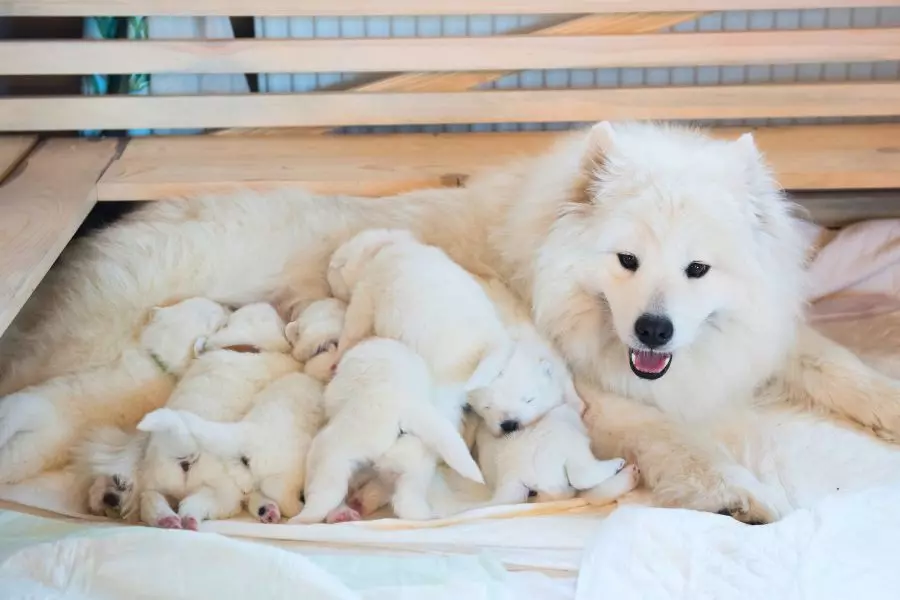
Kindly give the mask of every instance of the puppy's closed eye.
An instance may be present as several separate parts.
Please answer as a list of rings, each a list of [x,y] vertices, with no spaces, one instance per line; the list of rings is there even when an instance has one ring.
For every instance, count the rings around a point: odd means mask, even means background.
[[[523,399],[523,402],[529,404],[533,403],[535,401],[535,397],[531,396],[533,397],[528,397]]]
[[[335,340],[331,340],[319,345],[316,349],[311,358],[319,355],[324,353],[336,351],[339,343]]]

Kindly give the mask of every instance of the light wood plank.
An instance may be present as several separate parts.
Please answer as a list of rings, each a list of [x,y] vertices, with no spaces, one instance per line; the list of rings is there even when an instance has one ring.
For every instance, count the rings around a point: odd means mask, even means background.
[[[5,330],[57,258],[96,202],[96,182],[116,152],[116,141],[102,140],[94,142],[58,139],[46,142],[31,155],[23,171],[0,188],[0,335]]]
[[[386,195],[423,187],[456,186],[481,170],[499,166],[516,157],[542,152],[565,134],[548,132],[518,133],[364,136],[193,137],[132,140],[120,159],[114,162],[98,184],[99,200],[148,200],[191,197],[211,193],[225,193],[238,190],[307,189],[320,193],[346,193],[370,196]],[[783,185],[791,189],[851,189],[900,187],[900,124],[819,126],[756,129],[755,136]],[[714,134],[732,140],[745,130],[721,129]]]
[[[37,136],[5,136],[0,138],[0,181],[1,183],[28,153],[37,141]]]
[[[142,97],[135,96],[8,98],[0,99],[0,131],[157,128],[196,128],[483,123],[514,122],[574,122],[634,119],[689,120],[709,119],[894,116],[900,103],[900,82],[680,87],[585,90],[513,90],[453,93],[353,94],[333,93]]]
[[[443,0],[324,0],[177,0],[0,0],[0,16],[86,16],[99,15],[120,16],[143,15],[304,16],[427,15],[500,14],[558,14],[581,13],[747,10],[773,10],[884,6],[899,6],[898,0],[553,0]]]
[[[549,24],[543,23],[537,27],[514,32],[518,34],[553,36],[572,35],[600,35],[648,33],[698,18],[705,13],[695,12],[677,12],[673,13],[634,13],[580,16]],[[355,92],[459,92],[489,83],[506,75],[510,71],[457,71],[446,73],[405,73],[395,74],[370,82],[356,84],[342,91]],[[329,128],[254,128],[250,129],[227,129],[215,133],[219,135],[294,135],[302,132],[308,135],[327,133]]]
[[[208,73],[446,71],[463,71],[628,67],[714,66],[827,62],[871,62],[900,60],[900,28],[731,32],[585,36],[544,36],[522,35],[467,38],[299,39],[178,40],[156,41],[107,40],[49,41],[21,40],[0,42],[0,75],[29,75],[115,73]]]

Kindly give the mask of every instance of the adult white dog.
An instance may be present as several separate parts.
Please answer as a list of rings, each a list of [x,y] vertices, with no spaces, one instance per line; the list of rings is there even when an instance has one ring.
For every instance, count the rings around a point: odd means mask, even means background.
[[[750,510],[773,502],[755,489],[754,462],[714,444],[708,424],[731,422],[737,408],[791,422],[790,404],[802,406],[801,418],[823,429],[806,440],[829,446],[825,459],[881,465],[898,451],[871,438],[871,429],[888,438],[900,438],[900,384],[867,368],[840,347],[813,334],[802,322],[803,251],[789,209],[749,136],[733,141],[714,141],[700,133],[648,125],[602,125],[570,137],[545,154],[475,178],[464,188],[416,191],[388,200],[314,197],[292,192],[155,203],[77,245],[41,288],[0,344],[1,393],[9,393],[50,377],[113,362],[127,346],[135,326],[152,306],[199,294],[234,305],[265,299],[278,303],[284,314],[330,294],[325,276],[329,254],[358,231],[375,227],[410,228],[423,242],[439,246],[473,274],[498,276],[531,306],[539,328],[558,345],[576,373],[594,427],[593,439],[604,455],[623,455],[636,460],[646,480],[667,504],[734,513],[745,521],[774,517],[773,509]],[[841,426],[808,410],[818,407],[870,430],[850,434],[860,447],[850,452],[832,441]],[[779,475],[782,482],[799,475],[791,469]],[[814,471],[830,478],[827,462]],[[766,394],[756,398],[756,391],[769,384]],[[46,443],[65,444],[63,435]],[[737,438],[750,432],[737,426]]]

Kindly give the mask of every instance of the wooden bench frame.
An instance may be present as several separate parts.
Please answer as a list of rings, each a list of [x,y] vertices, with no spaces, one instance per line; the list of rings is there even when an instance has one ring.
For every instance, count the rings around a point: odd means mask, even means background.
[[[525,122],[571,122],[616,119],[713,120],[743,118],[858,117],[886,118],[900,115],[900,81],[688,87],[542,90],[472,90],[509,72],[525,69],[777,64],[900,61],[900,28],[694,33],[659,33],[660,29],[695,18],[708,11],[900,6],[898,0],[405,0],[0,0],[0,16],[183,15],[218,16],[333,16],[515,14],[565,14],[552,24],[508,35],[474,38],[90,41],[86,40],[0,41],[0,76],[105,73],[401,72],[342,91],[278,95],[0,98],[0,132],[13,134],[0,137],[0,331],[6,329],[97,201],[179,198],[244,189],[309,188],[318,192],[381,196],[422,187],[463,185],[471,173],[547,147],[560,133],[491,133],[371,136],[321,136],[335,126]],[[900,123],[760,128],[755,133],[783,185],[800,196],[818,220],[831,223],[899,214],[892,190],[900,187]],[[179,128],[240,128],[241,135],[96,140],[38,137],[45,130]],[[270,136],[272,127],[293,128],[288,135]],[[734,138],[736,131],[721,129],[715,134]]]

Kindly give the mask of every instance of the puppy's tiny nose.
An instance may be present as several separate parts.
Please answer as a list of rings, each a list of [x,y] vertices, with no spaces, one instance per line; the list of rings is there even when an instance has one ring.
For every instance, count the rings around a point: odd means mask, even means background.
[[[116,494],[111,492],[107,492],[103,494],[102,500],[103,504],[111,508],[117,508],[119,504],[119,496]]]
[[[190,470],[191,466],[190,462],[186,460],[184,460],[179,463],[182,470],[186,473]]]
[[[510,419],[511,420],[505,420],[500,423],[501,430],[505,433],[511,433],[517,431],[520,426],[519,421]]]

